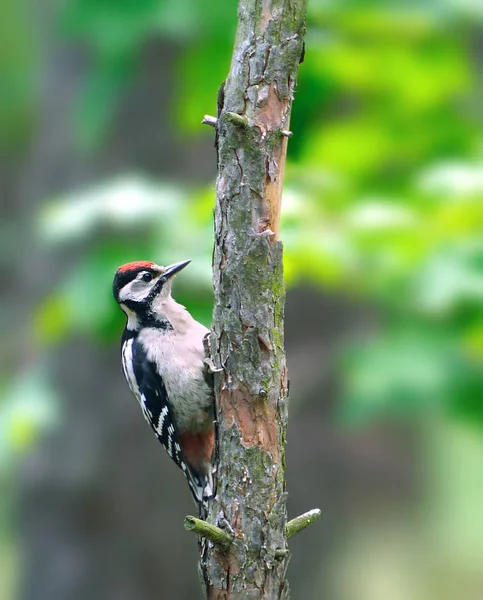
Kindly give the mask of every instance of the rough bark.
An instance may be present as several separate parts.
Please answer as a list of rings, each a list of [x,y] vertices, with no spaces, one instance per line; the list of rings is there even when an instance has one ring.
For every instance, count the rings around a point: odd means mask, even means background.
[[[216,376],[217,450],[216,497],[211,506],[208,520],[218,525],[232,528],[235,538],[228,551],[205,541],[200,567],[208,599],[286,599],[290,594],[285,576],[288,560],[286,533],[286,498],[284,472],[284,446],[287,424],[288,381],[285,361],[283,329],[285,292],[283,279],[282,244],[278,239],[281,196],[290,112],[299,63],[303,55],[306,0],[239,0],[239,22],[230,72],[220,95],[217,128],[218,166],[213,274],[215,301],[211,346],[214,365],[223,369]]]

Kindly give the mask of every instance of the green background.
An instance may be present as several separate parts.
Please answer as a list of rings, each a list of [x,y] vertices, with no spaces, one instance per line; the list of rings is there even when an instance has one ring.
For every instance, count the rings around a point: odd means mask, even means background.
[[[483,9],[477,1],[433,0],[426,3],[310,0],[305,52],[293,108],[283,204],[282,233],[288,294],[286,343],[292,383],[287,475],[291,516],[319,505],[324,520],[294,540],[290,576],[294,598],[341,600],[481,599],[483,592],[483,125]],[[118,370],[118,341],[124,321],[109,292],[114,271],[123,261],[147,259],[165,264],[192,257],[192,264],[176,282],[175,297],[208,326],[211,316],[211,267],[215,166],[212,129],[199,124],[204,114],[215,114],[216,91],[228,72],[236,23],[236,2],[219,0],[68,0],[37,5],[32,1],[5,0],[0,23],[1,254],[0,477],[0,597],[10,599],[117,598],[195,598],[197,593],[194,542],[182,531],[182,517],[192,510],[181,478],[151,442]],[[119,513],[119,497],[125,492],[130,499]],[[167,520],[173,524],[170,536],[162,531]],[[137,480],[136,470],[145,471],[146,481]],[[141,453],[130,464],[133,446]]]

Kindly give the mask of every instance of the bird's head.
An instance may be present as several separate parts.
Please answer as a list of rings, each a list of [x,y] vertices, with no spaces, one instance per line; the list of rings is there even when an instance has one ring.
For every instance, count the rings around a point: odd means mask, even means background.
[[[138,261],[125,264],[118,268],[115,274],[113,282],[113,295],[129,319],[134,320],[135,316],[139,320],[146,316],[154,316],[162,310],[163,303],[170,297],[172,281],[173,276],[187,266],[191,261],[187,260],[164,267],[148,261]]]

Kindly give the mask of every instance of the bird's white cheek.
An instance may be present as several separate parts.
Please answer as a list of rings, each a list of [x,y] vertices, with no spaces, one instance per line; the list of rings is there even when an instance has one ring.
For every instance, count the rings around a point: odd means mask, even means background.
[[[128,286],[121,290],[119,297],[120,301],[123,302],[129,300],[137,302],[143,302],[149,295],[151,288],[147,288],[144,286],[139,286],[136,281]]]

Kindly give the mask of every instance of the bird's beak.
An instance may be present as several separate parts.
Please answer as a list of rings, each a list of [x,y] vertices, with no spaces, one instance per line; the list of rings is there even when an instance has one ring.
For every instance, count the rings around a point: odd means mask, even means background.
[[[162,278],[167,279],[171,278],[174,275],[180,271],[188,265],[191,261],[192,260],[188,260],[180,262],[168,266],[166,267],[166,271],[162,274]]]

